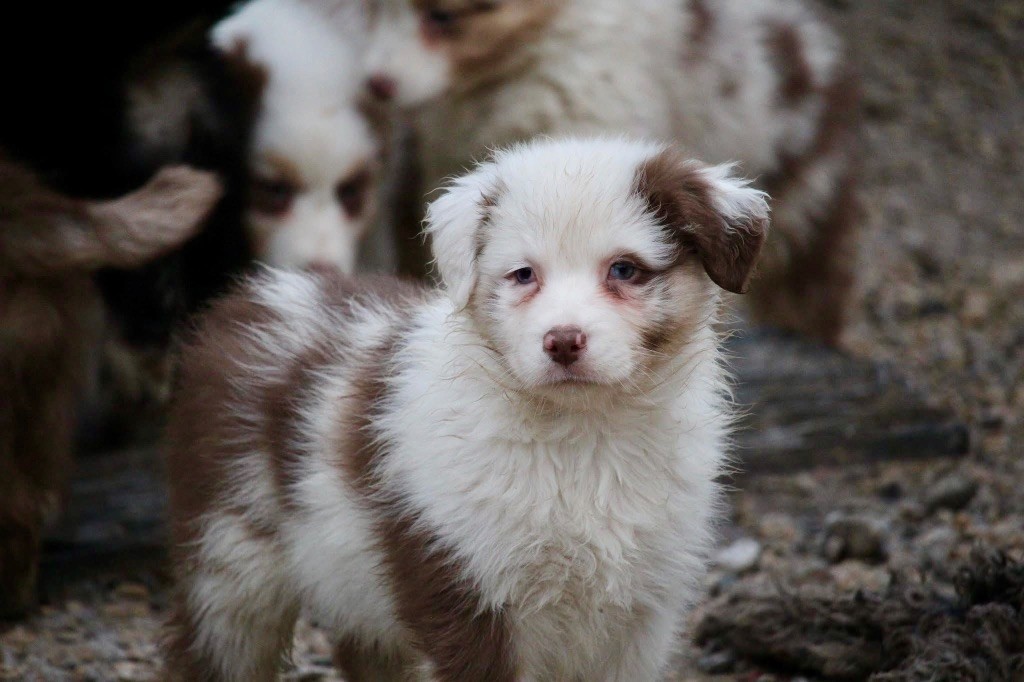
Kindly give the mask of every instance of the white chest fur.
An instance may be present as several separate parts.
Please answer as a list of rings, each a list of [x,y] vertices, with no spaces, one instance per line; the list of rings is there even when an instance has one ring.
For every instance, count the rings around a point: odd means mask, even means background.
[[[524,668],[551,671],[553,666],[569,665],[572,671],[597,667],[609,648],[631,640],[622,633],[660,609],[674,615],[689,606],[710,540],[710,520],[717,508],[717,489],[713,481],[722,464],[725,413],[712,374],[687,374],[687,386],[664,386],[641,403],[628,400],[583,408],[527,406],[469,368],[473,363],[434,356],[430,362],[411,361],[417,368],[434,367],[437,376],[400,375],[393,384],[394,401],[383,425],[393,448],[382,473],[389,486],[419,512],[422,524],[436,534],[479,587],[486,605],[507,612],[530,659]],[[424,360],[440,347],[427,342],[405,351]],[[581,391],[580,405],[590,397]],[[718,370],[713,362],[700,365]]]

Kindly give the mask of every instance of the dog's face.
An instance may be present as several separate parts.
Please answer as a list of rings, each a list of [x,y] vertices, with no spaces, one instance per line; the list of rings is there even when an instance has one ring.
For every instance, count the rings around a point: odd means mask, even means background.
[[[428,209],[428,223],[438,267],[450,295],[504,362],[511,376],[526,390],[560,390],[567,386],[594,385],[639,391],[672,358],[684,351],[689,339],[712,320],[718,303],[715,284],[733,292],[743,292],[765,236],[768,215],[764,195],[729,175],[729,166],[710,167],[684,158],[675,149],[618,141],[553,141],[507,150],[457,181]]]
[[[370,0],[371,38],[366,60],[366,86],[370,94],[379,99],[393,102],[401,107],[412,107],[451,91],[462,90],[499,75],[516,63],[524,46],[535,39],[558,10],[563,0]]]
[[[359,244],[374,217],[377,180],[377,150],[371,130],[355,110],[344,109],[323,115],[317,112],[266,111],[258,122],[251,158],[251,182],[247,220],[257,258],[269,264],[282,267],[299,267],[316,263],[329,265],[347,273],[354,271]]]
[[[234,64],[260,76],[260,104],[249,152],[250,185],[246,220],[255,254],[261,261],[280,267],[296,267],[319,263],[350,272],[354,269],[358,246],[373,217],[377,175],[378,139],[358,107],[362,85],[360,75],[363,17],[357,5],[253,0],[213,28],[210,40]]]

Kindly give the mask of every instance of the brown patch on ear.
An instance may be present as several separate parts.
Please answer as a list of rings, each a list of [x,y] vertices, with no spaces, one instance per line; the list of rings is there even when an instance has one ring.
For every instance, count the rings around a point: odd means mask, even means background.
[[[777,23],[769,26],[766,41],[769,55],[780,75],[779,92],[782,104],[791,107],[796,106],[814,91],[813,72],[807,60],[801,39],[795,27],[788,24]]]
[[[248,41],[240,38],[234,42],[231,48],[223,53],[226,70],[235,85],[242,100],[251,103],[254,109],[261,98],[269,77],[266,67],[250,59]]]
[[[673,235],[684,250],[697,254],[711,280],[724,289],[736,293],[744,293],[766,236],[767,218],[751,215],[729,218],[715,208],[713,198],[715,190],[700,171],[704,167],[696,161],[689,160],[677,149],[669,148],[644,162],[638,169],[634,183],[635,191],[646,200],[648,209]]]

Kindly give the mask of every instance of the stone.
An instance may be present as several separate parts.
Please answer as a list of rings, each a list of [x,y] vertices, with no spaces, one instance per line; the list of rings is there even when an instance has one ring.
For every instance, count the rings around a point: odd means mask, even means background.
[[[924,498],[925,505],[930,512],[942,509],[957,511],[967,506],[974,497],[978,489],[978,483],[974,479],[959,473],[951,473],[941,478],[930,486],[926,492]]]
[[[940,526],[931,529],[920,536],[916,543],[925,559],[925,564],[933,567],[944,566],[948,564],[958,539],[956,531],[947,526]]]
[[[735,669],[736,663],[736,657],[734,653],[729,650],[723,650],[706,654],[698,658],[697,662],[697,666],[703,673],[714,675],[726,674],[731,672]]]
[[[832,512],[825,518],[825,536],[822,545],[822,552],[829,561],[836,563],[845,559],[856,559],[873,563],[882,562],[887,556],[887,538],[889,531],[889,524],[883,519],[862,515],[847,514],[840,512]]]
[[[761,554],[762,548],[759,542],[751,538],[740,538],[716,554],[713,561],[717,566],[734,573],[743,573],[756,567]]]

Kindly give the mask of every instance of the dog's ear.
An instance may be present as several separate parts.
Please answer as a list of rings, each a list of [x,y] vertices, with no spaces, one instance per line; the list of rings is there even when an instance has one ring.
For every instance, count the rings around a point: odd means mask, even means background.
[[[441,196],[427,207],[425,232],[430,236],[434,262],[448,293],[459,309],[467,305],[477,282],[477,261],[483,245],[481,230],[496,200],[497,184],[493,163],[479,165],[473,172],[452,181]]]
[[[682,248],[697,255],[711,280],[724,289],[736,293],[744,293],[767,234],[769,212],[766,193],[749,187],[749,181],[731,175],[732,165],[709,166],[687,158],[677,149],[670,147],[651,157],[638,167],[635,189],[647,205],[648,209],[679,243]]]

